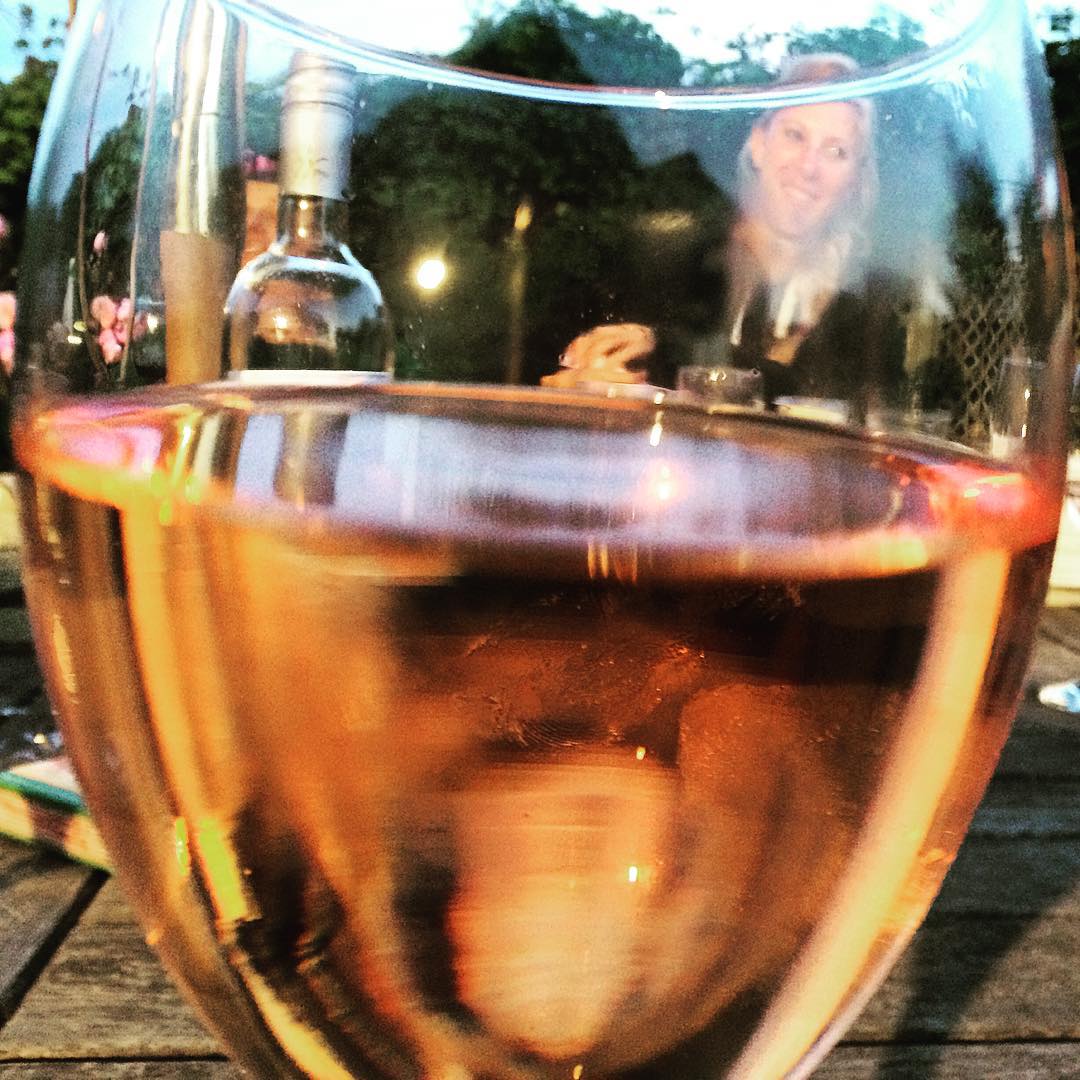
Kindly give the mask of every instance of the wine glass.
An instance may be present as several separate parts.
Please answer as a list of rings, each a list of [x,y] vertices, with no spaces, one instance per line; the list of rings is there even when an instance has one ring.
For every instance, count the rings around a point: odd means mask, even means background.
[[[1049,570],[1062,491],[1071,349],[1071,254],[1040,53],[1020,3],[850,4],[794,26],[780,4],[757,5],[752,24],[716,5],[457,4],[106,0],[82,3],[37,153],[17,331],[25,582],[37,647],[70,753],[123,885],[165,963],[237,1060],[257,1075],[470,1078],[802,1077],[825,1055],[913,933],[951,862],[1008,731]],[[714,409],[673,392],[679,367],[756,369],[764,409]],[[1018,355],[1034,383],[1021,430],[992,439],[1001,365]]]

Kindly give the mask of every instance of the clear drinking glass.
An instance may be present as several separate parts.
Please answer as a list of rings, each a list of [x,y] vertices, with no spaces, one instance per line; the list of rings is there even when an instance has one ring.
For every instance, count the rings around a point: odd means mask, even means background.
[[[471,1078],[802,1077],[821,1059],[904,946],[937,891],[1006,738],[1047,578],[1061,499],[1072,367],[1070,247],[1040,51],[1018,1],[849,6],[791,26],[781,5],[757,4],[752,26],[725,6],[448,3],[83,0],[40,141],[19,304],[17,454],[21,464],[26,593],[49,691],[88,800],[150,941],[234,1057],[257,1075]],[[705,362],[761,371],[763,411],[714,411],[673,394],[677,368]],[[1021,354],[1038,386],[1020,438],[991,445],[1002,362]]]
[[[994,395],[990,418],[991,454],[1009,459],[1022,455],[1030,427],[1039,425],[1040,412],[1044,411],[1040,398],[1045,384],[1041,364],[1024,355],[1010,355],[1003,359]]]
[[[716,366],[688,365],[680,368],[677,374],[676,389],[682,398],[713,408],[732,407],[755,409],[764,408],[762,373],[755,368],[742,369],[723,365]]]

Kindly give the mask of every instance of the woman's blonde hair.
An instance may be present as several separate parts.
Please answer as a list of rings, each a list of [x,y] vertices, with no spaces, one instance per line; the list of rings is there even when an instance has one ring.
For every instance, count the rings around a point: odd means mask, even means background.
[[[868,240],[868,226],[878,198],[878,178],[874,138],[874,106],[867,98],[845,98],[857,111],[859,140],[856,175],[846,199],[830,218],[823,238],[846,235],[850,241],[853,253],[864,253]],[[850,77],[858,73],[860,67],[851,57],[841,53],[815,53],[787,57],[782,63],[776,85],[791,85],[823,82]],[[749,136],[740,151],[737,166],[738,191],[740,202],[744,209],[751,204],[758,180],[757,170],[751,156]],[[782,107],[765,113],[754,122],[754,129],[766,128]]]

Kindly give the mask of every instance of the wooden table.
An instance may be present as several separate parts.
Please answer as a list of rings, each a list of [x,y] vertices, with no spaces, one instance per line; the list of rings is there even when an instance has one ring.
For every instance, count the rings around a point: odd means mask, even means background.
[[[843,1042],[816,1074],[822,1080],[921,1080],[925,1078],[1059,1080],[1080,1077],[1080,725],[1029,702],[1021,707],[1017,724],[975,825],[928,919],[904,957]],[[0,1080],[33,1080],[83,1076],[129,1078],[232,1078],[240,1075],[184,1004],[144,942],[117,887],[108,877],[13,842],[0,841]],[[1047,610],[1031,678],[1062,678],[1080,672],[1080,610]]]

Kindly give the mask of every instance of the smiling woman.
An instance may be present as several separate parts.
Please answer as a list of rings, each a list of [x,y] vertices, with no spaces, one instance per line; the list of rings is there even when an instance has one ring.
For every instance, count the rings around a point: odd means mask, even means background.
[[[851,307],[857,293],[862,301],[881,297],[881,281],[871,280],[865,265],[868,221],[876,203],[878,186],[873,143],[873,109],[866,100],[855,99],[789,107],[762,115],[754,125],[739,158],[741,216],[724,259],[728,277],[727,309],[728,339],[736,365],[763,369],[767,396],[796,395],[848,398],[859,395],[860,374],[841,364],[840,354],[851,354],[849,335],[862,324],[864,302]],[[856,75],[856,62],[840,54],[795,57],[783,70],[779,82],[797,84]],[[884,372],[874,363],[861,377],[876,379],[887,373],[895,383],[900,371]],[[901,357],[897,354],[885,360],[898,369]],[[886,335],[877,341],[896,341],[895,335]]]
[[[724,235],[705,252],[692,276],[701,279],[696,290],[710,294],[705,329],[676,322],[651,328],[625,322],[588,331],[573,341],[561,359],[563,371],[544,380],[551,385],[573,385],[582,381],[647,381],[671,386],[674,368],[689,363],[760,369],[768,402],[790,395],[843,400],[856,417],[874,405],[866,389],[872,384],[888,393],[902,378],[903,334],[896,316],[901,304],[896,288],[868,268],[868,223],[877,202],[878,182],[873,140],[874,114],[869,101],[854,98],[788,106],[759,115],[738,156],[738,216]],[[812,54],[788,58],[777,83],[795,85],[855,77],[860,69],[851,58],[841,54]]]
[[[812,246],[823,241],[826,235],[855,234],[862,230],[877,198],[877,174],[873,148],[873,111],[869,101],[856,99],[790,107],[764,114],[754,126],[739,158],[742,203],[747,216],[763,223],[771,232],[798,245]],[[793,58],[782,71],[779,82],[793,84],[853,76],[859,71],[855,62],[841,53]]]
[[[769,122],[754,128],[748,145],[754,167],[761,175],[757,210],[775,234],[796,240],[817,230],[831,214],[838,200],[846,196],[852,187],[858,149],[857,112],[851,104],[842,102],[796,107],[784,110]]]

